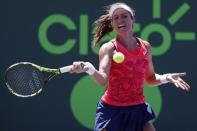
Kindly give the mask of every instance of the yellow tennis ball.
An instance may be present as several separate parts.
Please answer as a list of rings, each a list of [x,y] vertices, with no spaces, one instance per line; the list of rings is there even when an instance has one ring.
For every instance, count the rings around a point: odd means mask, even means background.
[[[116,52],[113,56],[113,61],[117,63],[122,63],[123,62],[125,58],[123,53],[119,52]]]

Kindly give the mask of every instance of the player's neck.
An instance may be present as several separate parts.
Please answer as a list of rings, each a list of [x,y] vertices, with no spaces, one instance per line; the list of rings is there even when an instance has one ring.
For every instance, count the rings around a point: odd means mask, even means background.
[[[118,42],[119,42],[126,48],[130,50],[135,50],[137,46],[137,42],[135,37],[131,35],[126,35],[128,36],[117,36],[117,38],[116,38]]]

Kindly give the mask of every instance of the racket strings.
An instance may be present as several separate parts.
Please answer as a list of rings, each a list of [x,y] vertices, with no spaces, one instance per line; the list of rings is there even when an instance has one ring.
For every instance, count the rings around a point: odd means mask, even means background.
[[[9,85],[12,91],[17,94],[24,96],[33,94],[38,92],[40,91],[44,84],[43,78],[43,74],[38,70],[32,66],[28,65],[22,65],[12,68],[11,67],[9,71],[8,69],[6,76],[7,74],[7,82]]]

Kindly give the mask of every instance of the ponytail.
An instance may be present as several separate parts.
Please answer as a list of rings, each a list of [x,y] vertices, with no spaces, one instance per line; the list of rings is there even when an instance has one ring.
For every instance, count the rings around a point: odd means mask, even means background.
[[[98,19],[94,22],[95,27],[96,25],[96,29],[95,33],[93,37],[93,45],[95,46],[99,43],[103,36],[104,36],[112,31],[113,29],[111,25],[111,18],[109,14],[105,15],[103,15]]]

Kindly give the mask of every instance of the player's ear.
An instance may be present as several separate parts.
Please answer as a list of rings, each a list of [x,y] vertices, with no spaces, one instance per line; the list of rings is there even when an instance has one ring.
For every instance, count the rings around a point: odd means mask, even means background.
[[[109,28],[112,28],[113,30],[112,19],[109,25]]]
[[[131,13],[130,15],[131,19],[135,22],[136,21],[135,16],[134,17]]]
[[[110,28],[113,30],[114,26],[113,28],[113,21],[111,17],[109,27]]]
[[[132,27],[133,29],[136,22],[136,20],[134,16],[132,19],[133,21]]]

